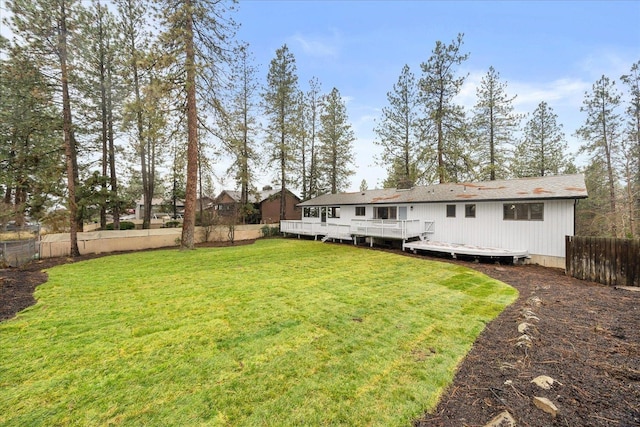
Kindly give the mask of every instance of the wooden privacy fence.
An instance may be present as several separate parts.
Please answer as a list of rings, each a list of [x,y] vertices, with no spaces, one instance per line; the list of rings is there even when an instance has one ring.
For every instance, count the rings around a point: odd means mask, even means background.
[[[640,286],[640,239],[624,239],[576,236],[566,236],[566,273],[578,279],[588,280],[612,286]]]

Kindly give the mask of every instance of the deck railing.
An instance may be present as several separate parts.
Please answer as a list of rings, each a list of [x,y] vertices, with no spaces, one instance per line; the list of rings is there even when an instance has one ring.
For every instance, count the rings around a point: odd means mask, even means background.
[[[411,238],[417,237],[434,232],[434,221],[412,220],[384,220],[380,219],[362,220],[358,219],[350,221],[350,224],[344,224],[329,222],[323,223],[300,220],[296,221],[288,220],[284,220],[280,222],[280,230],[285,233],[319,236],[318,235],[342,236],[351,235],[365,236],[405,240]]]

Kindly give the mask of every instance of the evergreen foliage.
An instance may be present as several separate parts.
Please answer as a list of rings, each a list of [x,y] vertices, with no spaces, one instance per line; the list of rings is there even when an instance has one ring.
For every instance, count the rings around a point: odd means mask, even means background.
[[[393,187],[400,181],[409,180],[415,183],[425,183],[425,172],[430,169],[429,164],[431,151],[426,149],[424,144],[420,101],[416,79],[409,66],[405,65],[402,70],[397,82],[387,94],[388,106],[382,108],[382,118],[374,130],[378,138],[373,142],[382,148],[382,152],[377,160],[378,165],[387,167],[387,178],[384,183],[384,187]]]
[[[608,215],[610,219],[609,226],[605,228],[605,232],[614,237],[620,237],[620,230],[618,226],[619,214],[616,204],[617,194],[617,187],[619,176],[616,164],[620,160],[622,131],[623,122],[618,110],[621,105],[621,94],[615,87],[615,82],[603,75],[599,80],[594,83],[591,92],[586,93],[581,111],[587,114],[584,125],[575,132],[585,142],[581,147],[581,151],[589,155],[592,165],[598,165],[603,173],[600,178],[605,182],[608,190]]]
[[[467,176],[470,169],[470,154],[467,149],[468,132],[465,113],[463,107],[455,103],[455,98],[459,93],[466,77],[456,75],[456,68],[469,58],[469,54],[461,51],[463,43],[463,34],[458,34],[456,39],[447,45],[440,41],[437,41],[430,58],[425,62],[421,64],[423,74],[419,82],[420,96],[425,109],[425,124],[426,140],[431,141],[425,149],[431,151],[435,161],[435,168],[426,172],[431,175],[437,177],[437,181],[441,183],[458,181]]]
[[[483,180],[492,180],[509,178],[509,165],[512,159],[514,136],[519,127],[521,116],[514,112],[513,102],[517,96],[510,97],[506,93],[506,84],[500,81],[499,73],[491,66],[477,89],[477,102],[475,106],[475,114],[473,120],[473,129],[477,143],[479,172],[478,179]]]
[[[275,167],[278,174],[276,178],[280,185],[281,190],[280,205],[280,219],[284,219],[286,199],[285,195],[287,186],[292,183],[292,173],[297,162],[296,154],[298,147],[298,135],[300,131],[297,118],[299,113],[298,107],[299,97],[298,79],[294,55],[285,44],[281,48],[277,49],[275,58],[271,61],[267,78],[267,86],[262,94],[263,102],[263,111],[268,121],[266,129],[266,146],[269,164]]]
[[[549,105],[543,101],[537,107],[526,124],[524,130],[524,135],[522,139],[516,146],[512,166],[513,174],[517,177],[526,177],[556,175],[564,173],[570,168],[571,158],[567,152],[568,148],[562,128],[562,124],[557,123],[557,116]]]
[[[353,143],[355,137],[347,116],[346,106],[337,88],[333,88],[331,92],[323,98],[322,111],[320,118],[321,128],[318,136],[320,143],[319,154],[322,164],[322,181],[333,195],[343,190],[348,183],[348,179],[354,172],[352,168],[353,162]]]

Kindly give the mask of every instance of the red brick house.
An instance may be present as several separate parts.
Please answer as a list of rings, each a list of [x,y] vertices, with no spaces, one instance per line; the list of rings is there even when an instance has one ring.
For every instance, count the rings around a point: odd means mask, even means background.
[[[255,213],[247,218],[247,223],[252,223],[257,224],[262,223],[266,224],[279,222],[280,218],[280,199],[281,193],[279,189],[274,189],[270,187],[264,187],[262,191],[251,193],[249,195],[249,201],[253,206]],[[240,207],[241,191],[223,190],[213,201],[210,208],[217,217],[228,218],[232,218],[235,216],[240,223]],[[300,220],[302,216],[302,210],[296,206],[302,200],[289,190],[285,190],[286,194],[285,205],[285,219],[290,220]]]

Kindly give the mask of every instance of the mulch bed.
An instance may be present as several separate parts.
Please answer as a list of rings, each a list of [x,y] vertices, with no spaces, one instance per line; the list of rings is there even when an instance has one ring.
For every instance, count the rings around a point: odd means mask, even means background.
[[[514,266],[458,261],[447,261],[473,268],[515,287],[520,293],[519,299],[487,326],[461,365],[452,384],[433,413],[427,414],[413,424],[422,427],[460,427],[483,426],[506,409],[520,426],[540,427],[557,426],[631,427],[640,425],[640,292],[618,289],[567,277],[562,270],[530,265]],[[38,285],[46,281],[47,276],[42,270],[63,263],[95,258],[98,254],[74,259],[60,258],[37,261],[23,267],[0,270],[0,320],[10,319],[19,311],[35,303],[33,292]],[[533,396],[548,398],[559,410],[555,417],[536,407],[533,402]],[[547,375],[556,381],[548,391],[530,382],[540,375]],[[530,325],[523,334],[517,329],[524,321]]]

